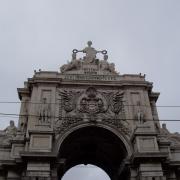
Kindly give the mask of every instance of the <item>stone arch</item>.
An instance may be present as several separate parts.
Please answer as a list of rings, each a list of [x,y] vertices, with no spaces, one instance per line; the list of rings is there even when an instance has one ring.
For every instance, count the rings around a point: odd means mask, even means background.
[[[64,172],[59,173],[61,178],[65,172],[72,167],[78,164],[93,164],[101,168],[113,179],[117,179],[118,175],[118,172],[122,171],[122,167],[125,159],[127,159],[131,156],[132,152],[132,147],[127,137],[120,132],[110,126],[99,123],[94,124],[89,122],[90,123],[81,124],[74,127],[65,132],[62,136],[57,139],[55,148],[59,159],[65,159],[66,163],[63,169]],[[72,145],[78,138],[79,145]],[[95,154],[91,160],[91,154],[96,153],[97,157],[98,158],[94,158]],[[109,166],[115,166],[115,172],[111,172],[113,168]],[[76,148],[79,149],[78,153],[75,155],[71,155],[76,153]],[[80,151],[79,146],[82,146]],[[86,155],[82,155],[81,158],[81,153]],[[87,142],[85,141],[87,136]],[[92,136],[93,140],[90,140]],[[72,161],[68,159],[73,159]],[[77,159],[74,157],[77,156]],[[96,139],[96,135],[98,136]],[[107,142],[107,146],[105,145]],[[113,165],[109,164],[113,163]]]
[[[90,126],[94,127],[98,127],[103,128],[107,130],[108,130],[119,138],[124,144],[124,146],[125,146],[128,153],[128,157],[130,157],[132,155],[133,149],[132,144],[131,144],[129,139],[122,133],[116,129],[108,125],[100,123],[97,122],[96,124],[87,122],[87,123],[82,124],[78,125],[75,126],[70,129],[64,133],[59,137],[57,138],[54,148],[55,148],[55,152],[57,152],[58,154],[61,145],[62,143],[66,138],[67,137],[73,132],[79,129],[86,127],[90,127]]]

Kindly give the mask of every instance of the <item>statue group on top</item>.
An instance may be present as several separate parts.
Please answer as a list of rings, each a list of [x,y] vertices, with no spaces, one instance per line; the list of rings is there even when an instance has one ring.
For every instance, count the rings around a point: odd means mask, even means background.
[[[62,66],[61,69],[61,73],[65,73],[69,71],[78,70],[82,69],[82,65],[96,65],[98,68],[98,70],[105,71],[110,74],[119,74],[115,71],[115,67],[114,63],[109,63],[107,62],[108,58],[107,51],[105,50],[99,51],[92,47],[92,42],[88,40],[87,45],[89,45],[82,50],[80,50],[74,49],[72,52],[72,59],[69,63]],[[82,58],[77,59],[77,53],[82,53],[80,52],[85,53],[85,55],[82,60]],[[98,60],[96,56],[99,52],[100,53],[103,55],[103,60]]]

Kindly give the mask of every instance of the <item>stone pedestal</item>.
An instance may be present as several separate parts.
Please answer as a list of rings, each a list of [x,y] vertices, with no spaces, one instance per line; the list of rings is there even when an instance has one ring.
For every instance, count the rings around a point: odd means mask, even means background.
[[[40,162],[42,163],[38,162],[28,162],[27,167],[26,176],[29,177],[42,177],[46,178],[50,177],[50,163]]]
[[[35,130],[33,130],[29,132],[30,134],[30,140],[29,151],[32,152],[51,152],[52,148],[52,141],[54,132],[52,130],[46,131],[48,130],[41,131]]]
[[[163,171],[160,163],[141,163],[139,167],[139,176],[141,180],[163,180],[167,179],[163,176]]]
[[[136,129],[133,134],[132,139],[134,146],[135,152],[142,153],[146,153],[159,152],[159,150],[157,142],[157,134],[151,127],[151,126],[144,124],[139,124],[141,125],[137,125]]]

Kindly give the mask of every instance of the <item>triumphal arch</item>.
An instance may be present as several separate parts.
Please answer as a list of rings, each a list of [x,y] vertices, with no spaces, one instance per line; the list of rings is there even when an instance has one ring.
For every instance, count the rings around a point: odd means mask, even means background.
[[[67,171],[72,167],[79,164],[93,164],[103,169],[109,176],[113,180],[164,180],[168,179],[175,180],[180,180],[180,137],[179,133],[170,133],[164,123],[162,127],[159,122],[156,106],[156,102],[160,93],[152,91],[152,83],[145,80],[145,76],[141,74],[128,74],[120,75],[115,69],[114,64],[109,62],[106,50],[97,50],[92,47],[92,42],[89,41],[87,47],[81,50],[74,49],[71,60],[60,68],[60,72],[44,71],[39,70],[34,72],[34,76],[26,81],[23,88],[18,88],[18,93],[21,104],[18,126],[16,127],[12,120],[9,126],[0,132],[0,180],[42,180],[60,180]]]

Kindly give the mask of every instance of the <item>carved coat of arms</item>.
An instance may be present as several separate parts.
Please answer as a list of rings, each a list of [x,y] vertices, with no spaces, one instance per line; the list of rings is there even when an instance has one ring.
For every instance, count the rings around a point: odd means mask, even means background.
[[[114,126],[122,131],[126,132],[124,133],[129,133],[129,131],[127,127],[126,128],[121,119],[125,119],[123,105],[123,100],[124,92],[122,91],[107,91],[105,92],[101,91],[97,91],[94,87],[90,87],[85,90],[63,90],[59,91],[60,99],[61,104],[59,110],[60,123],[63,123],[58,127],[62,130],[63,128],[67,128],[79,123],[84,123],[88,121],[93,122],[99,122],[107,124]]]
[[[80,99],[79,107],[79,111],[83,113],[87,113],[91,115],[100,113],[105,112],[107,108],[105,107],[105,103],[103,99],[100,97],[98,97],[96,89],[92,87],[91,87],[86,90],[86,94],[83,95]]]

